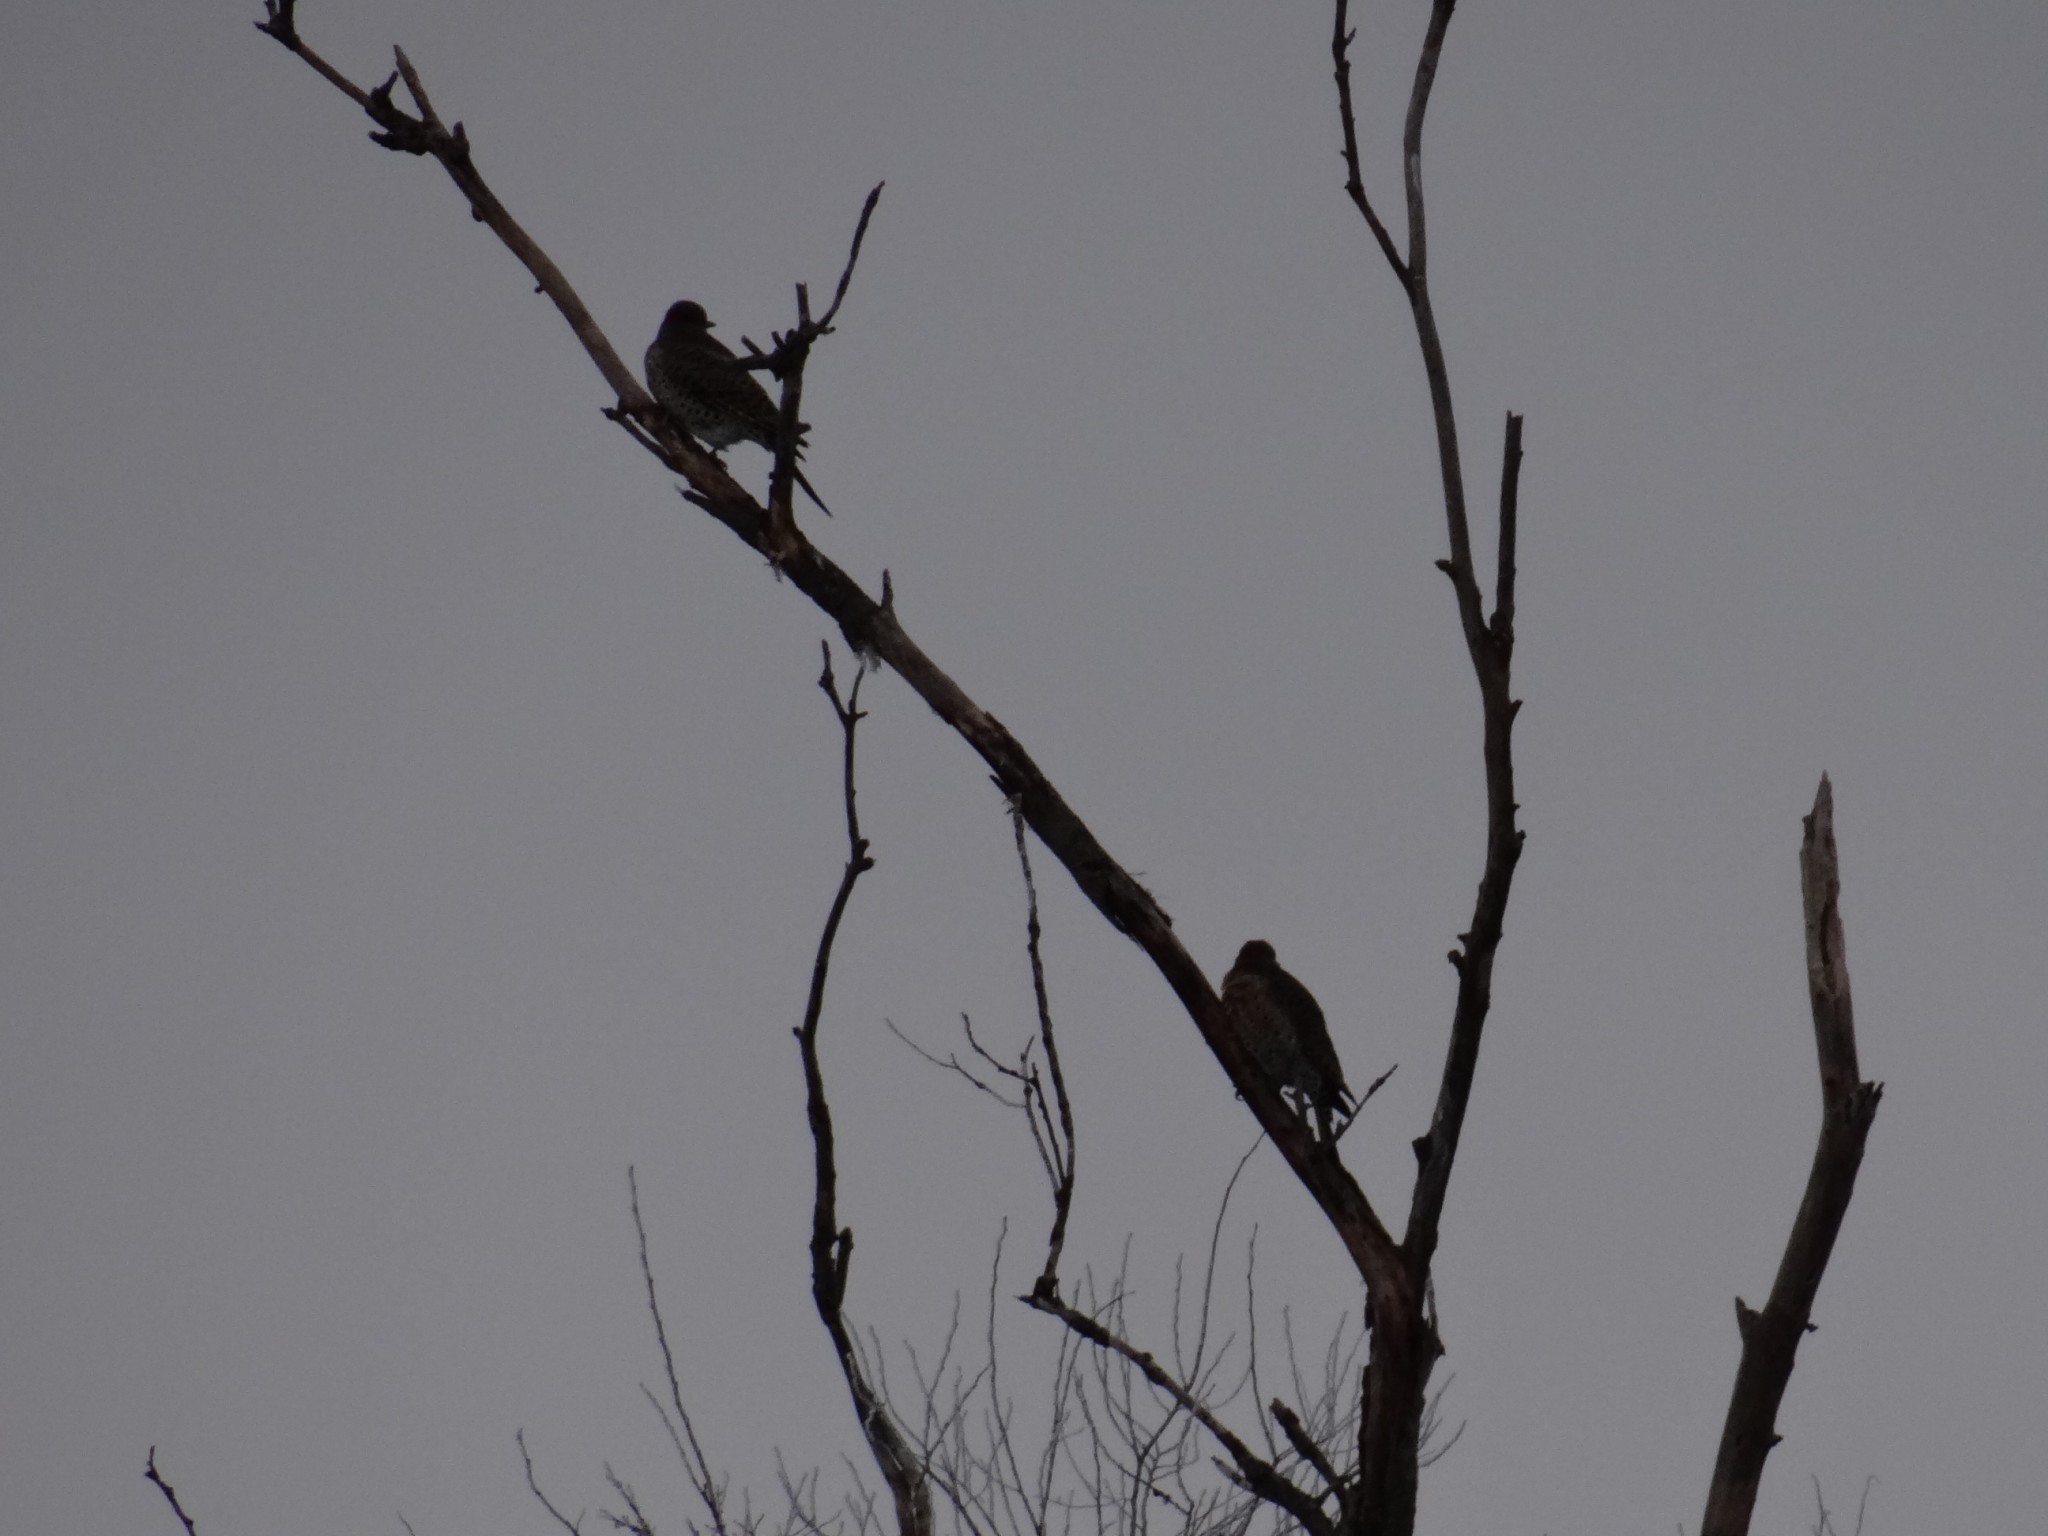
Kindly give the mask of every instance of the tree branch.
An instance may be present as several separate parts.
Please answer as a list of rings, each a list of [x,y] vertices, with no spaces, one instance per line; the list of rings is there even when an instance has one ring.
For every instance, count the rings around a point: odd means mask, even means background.
[[[1699,1536],[1743,1536],[1748,1530],[1766,1458],[1780,1439],[1774,1424],[1803,1334],[1812,1330],[1811,1308],[1853,1193],[1869,1130],[1882,1095],[1882,1084],[1860,1080],[1839,899],[1840,881],[1830,780],[1823,774],[1812,812],[1806,817],[1800,858],[1809,991],[1822,1095],[1822,1122],[1806,1188],[1768,1300],[1760,1313],[1736,1301],[1742,1349]]]
[[[1357,33],[1348,24],[1348,0],[1335,0],[1332,45],[1335,79],[1338,92],[1344,158],[1347,169],[1346,192],[1363,217],[1404,290],[1410,285],[1408,269],[1384,223],[1368,199],[1363,180],[1351,86],[1349,48]]]
[[[710,1517],[712,1536],[730,1536],[726,1514],[725,1484],[710,1468],[681,1393],[678,1373],[658,1300],[644,1222],[638,1198],[636,1170],[629,1165],[629,1193],[644,1287],[669,1390],[669,1403],[666,1407],[645,1385],[641,1388],[661,1419],[692,1486]],[[528,1477],[532,1483],[531,1461],[528,1457]]]
[[[150,1446],[145,1473],[146,1479],[156,1485],[184,1527],[189,1536],[197,1536],[196,1526],[181,1504],[173,1488],[158,1470],[155,1460],[155,1446]]]
[[[526,1479],[531,1493],[553,1519],[570,1536],[581,1536],[582,1513],[572,1519],[565,1514],[549,1499],[538,1483],[531,1455],[521,1429],[515,1432],[515,1439],[521,1454]]]
[[[1319,1142],[1243,1051],[1208,978],[1173,934],[1171,919],[1147,890],[1111,857],[1017,740],[912,642],[897,618],[887,574],[877,601],[797,532],[793,538],[708,455],[680,436],[617,355],[557,267],[507,212],[476,171],[463,127],[444,128],[403,53],[398,75],[374,91],[361,92],[315,58],[299,38],[287,5],[274,3],[270,21],[258,25],[356,101],[379,127],[373,139],[385,148],[434,157],[468,200],[474,216],[494,230],[556,304],[620,402],[606,413],[689,486],[683,494],[772,561],[796,588],[827,614],[858,653],[889,665],[985,760],[1000,788],[1105,919],[1146,951],[1262,1126],[1327,1217],[1366,1285],[1370,1304],[1382,1315],[1420,1316],[1420,1288],[1403,1253],[1330,1143]],[[1491,954],[1478,923],[1461,995],[1482,987]],[[1414,1379],[1417,1399],[1431,1353],[1411,1350],[1403,1374]],[[829,1297],[846,1255],[836,1250],[819,1270]],[[406,113],[391,101],[391,90],[404,77],[418,115]],[[1450,6],[1440,0],[1431,35],[1438,47]],[[1434,71],[1433,53],[1418,78],[1418,104]],[[1454,554],[1462,547],[1462,497],[1459,493]],[[1447,392],[1439,400],[1440,437],[1448,406]],[[1469,585],[1469,551],[1462,567]]]
[[[855,756],[858,723],[864,716],[857,699],[866,672],[859,673],[844,702],[837,687],[828,646],[818,684],[830,701],[842,730],[842,785],[849,855],[819,940],[803,1023],[796,1032],[806,1084],[806,1111],[813,1142],[815,1190],[810,1243],[813,1299],[838,1359],[862,1433],[895,1502],[900,1536],[932,1536],[934,1514],[923,1465],[890,1415],[883,1398],[869,1381],[842,1311],[853,1240],[852,1229],[839,1227],[836,1211],[836,1159],[834,1131],[816,1043],[833,943],[858,878],[874,866],[857,815]]]
[[[1370,1289],[1399,1285],[1399,1250],[1364,1194],[1329,1146],[1316,1141],[1239,1047],[1210,981],[1172,932],[1171,919],[1147,890],[1112,858],[1013,736],[913,643],[898,621],[887,575],[877,601],[798,533],[793,549],[779,544],[768,512],[727,475],[719,462],[679,437],[610,345],[554,264],[505,211],[474,171],[466,136],[439,127],[424,105],[416,120],[389,103],[388,85],[367,95],[367,113],[385,129],[376,142],[435,157],[472,203],[473,213],[500,235],[556,303],[620,400],[613,417],[691,488],[681,493],[775,563],[791,583],[834,621],[855,651],[889,664],[982,758],[1027,822],[1107,920],[1142,948],[1169,984],[1273,1141],[1330,1220]],[[287,27],[291,51],[309,57],[295,31]]]
[[[1327,1488],[1338,1495],[1341,1502],[1346,1491],[1345,1481],[1312,1438],[1298,1415],[1282,1399],[1274,1398],[1268,1408],[1293,1448],[1322,1478]]]
[[[563,272],[507,211],[476,169],[469,140],[460,121],[450,130],[436,116],[419,76],[402,49],[393,49],[398,69],[381,85],[366,92],[307,46],[295,27],[295,0],[266,0],[267,19],[255,26],[296,54],[363,110],[378,127],[370,139],[386,149],[434,158],[468,201],[474,218],[488,226],[533,276],[536,289],[553,302],[617,399],[605,413],[691,487],[691,498],[700,505],[732,507],[731,527],[750,526],[749,542],[773,560],[782,548],[769,517],[728,474],[720,461],[678,430],[619,356]],[[418,114],[408,114],[392,100],[392,90],[403,78]],[[850,279],[851,259],[841,287]]]
[[[1288,1480],[1269,1462],[1258,1455],[1217,1418],[1201,1400],[1163,1368],[1151,1354],[1136,1347],[1055,1295],[1036,1292],[1020,1299],[1033,1308],[1054,1317],[1081,1338],[1129,1362],[1151,1384],[1175,1402],[1222,1445],[1231,1458],[1236,1475],[1247,1490],[1293,1516],[1311,1536],[1335,1536],[1336,1527],[1320,1507],[1320,1501]]]
[[[1470,925],[1450,957],[1460,980],[1442,1081],[1430,1131],[1416,1146],[1420,1167],[1403,1246],[1418,1280],[1427,1275],[1474,1079],[1483,1029],[1490,1006],[1491,973],[1524,835],[1517,827],[1511,731],[1521,703],[1510,696],[1522,417],[1511,413],[1506,417],[1496,581],[1497,605],[1493,620],[1467,629],[1468,648],[1481,691],[1487,822],[1485,863]],[[1446,562],[1463,611],[1480,607],[1478,583],[1470,565],[1468,548],[1465,563]]]
[[[1335,0],[1332,43],[1349,195],[1410,302],[1435,424],[1449,555],[1437,563],[1451,581],[1462,630],[1481,695],[1487,814],[1486,856],[1470,924],[1449,957],[1460,979],[1443,1073],[1429,1131],[1414,1143],[1419,1171],[1401,1247],[1403,1284],[1368,1291],[1374,1338],[1360,1427],[1361,1515],[1365,1530],[1403,1535],[1412,1529],[1428,1373],[1442,1348],[1426,1303],[1444,1203],[1474,1080],[1479,1048],[1490,1003],[1492,971],[1523,836],[1516,823],[1511,728],[1520,703],[1511,697],[1517,498],[1522,420],[1510,414],[1503,457],[1495,612],[1489,624],[1473,558],[1459,440],[1447,365],[1428,283],[1428,226],[1421,168],[1421,134],[1455,0],[1434,0],[1415,71],[1401,139],[1408,247],[1404,258],[1365,194],[1350,85],[1348,0]]]
[[[1030,865],[1025,820],[1013,802],[1011,812],[1014,840],[1027,897],[1027,951],[1032,975],[1035,1007],[1052,1093],[1049,1105],[1044,1085],[1033,1078],[1025,1080],[1025,1109],[1053,1190],[1054,1218],[1048,1237],[1046,1258],[1033,1292],[1054,1292],[1072,1206],[1076,1176],[1075,1121],[1053,1026],[1041,950],[1042,935],[1035,882]]]

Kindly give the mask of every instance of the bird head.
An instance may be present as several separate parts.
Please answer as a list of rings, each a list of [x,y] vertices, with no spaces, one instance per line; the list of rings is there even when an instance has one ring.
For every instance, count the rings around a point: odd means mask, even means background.
[[[670,334],[689,331],[702,332],[708,330],[712,325],[704,308],[694,301],[680,301],[671,305],[666,314],[661,328],[663,333]]]
[[[1236,968],[1250,970],[1271,970],[1277,967],[1277,957],[1273,944],[1264,940],[1253,940],[1244,944],[1237,957]]]

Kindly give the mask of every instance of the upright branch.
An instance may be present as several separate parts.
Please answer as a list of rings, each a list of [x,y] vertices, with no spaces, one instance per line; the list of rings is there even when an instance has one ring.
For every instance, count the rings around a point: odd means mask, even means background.
[[[1024,1079],[1024,1107],[1053,1191],[1054,1214],[1044,1263],[1033,1294],[1055,1292],[1073,1200],[1076,1176],[1075,1122],[1052,1019],[1041,948],[1042,936],[1036,886],[1030,863],[1026,825],[1020,810],[1012,805],[1011,814],[1014,841],[1027,898],[1027,953],[1031,969],[1039,1038],[1051,1091],[1048,1102],[1047,1082],[1032,1074]]]
[[[886,183],[878,183],[866,197],[832,301],[823,315],[813,318],[807,285],[798,283],[795,289],[799,318],[796,328],[775,338],[775,348],[745,365],[766,367],[783,383],[769,493],[769,515],[775,527],[777,546],[789,548],[795,536],[792,483],[807,484],[796,464],[803,426],[800,416],[805,367],[814,343],[833,330],[833,321],[845,297],[876,205]]]
[[[1523,833],[1517,828],[1511,729],[1520,705],[1511,695],[1517,510],[1522,418],[1508,415],[1503,452],[1494,612],[1488,617],[1473,553],[1456,419],[1446,360],[1429,287],[1427,210],[1421,171],[1421,136],[1455,0],[1434,0],[1413,78],[1401,139],[1407,249],[1402,250],[1366,191],[1350,79],[1349,49],[1355,38],[1347,0],[1334,0],[1332,48],[1348,194],[1410,303],[1435,424],[1449,554],[1437,563],[1452,583],[1460,624],[1481,694],[1487,830],[1485,859],[1470,923],[1448,957],[1460,977],[1443,1074],[1429,1131],[1414,1143],[1419,1169],[1401,1249],[1406,1282],[1391,1309],[1373,1297],[1375,1334],[1360,1447],[1368,1502],[1389,1532],[1412,1528],[1419,1441],[1429,1367],[1442,1348],[1427,1310],[1431,1266],[1490,1004],[1491,976]]]
[[[669,1390],[666,1404],[643,1384],[642,1391],[658,1414],[690,1482],[709,1519],[709,1536],[734,1536],[728,1520],[726,1481],[713,1472],[696,1432],[694,1422],[685,1403],[663,1313],[658,1300],[647,1235],[638,1197],[636,1170],[629,1166],[629,1194],[643,1283]],[[538,1486],[522,1435],[519,1446],[526,1461],[528,1483],[537,1498],[553,1512]],[[751,1536],[743,1521],[740,1536]]]
[[[836,1208],[836,1160],[834,1130],[819,1058],[817,1040],[833,943],[857,880],[874,865],[858,823],[855,756],[862,671],[842,701],[827,646],[819,685],[830,701],[842,731],[842,789],[849,854],[818,943],[803,1022],[795,1032],[804,1069],[807,1116],[813,1142],[815,1187],[810,1246],[813,1299],[838,1359],[864,1437],[895,1502],[899,1536],[932,1536],[934,1514],[922,1463],[888,1412],[883,1396],[868,1379],[842,1308],[854,1238],[850,1228],[839,1226]]]
[[[1748,1531],[1765,1461],[1780,1438],[1774,1425],[1802,1335],[1812,1330],[1811,1309],[1853,1192],[1867,1137],[1882,1095],[1881,1083],[1861,1081],[1839,900],[1840,882],[1830,780],[1823,774],[1812,812],[1805,817],[1800,861],[1808,983],[1822,1098],[1822,1121],[1807,1184],[1767,1302],[1759,1313],[1737,1298],[1735,1307],[1742,1348],[1699,1536],[1741,1536]]]

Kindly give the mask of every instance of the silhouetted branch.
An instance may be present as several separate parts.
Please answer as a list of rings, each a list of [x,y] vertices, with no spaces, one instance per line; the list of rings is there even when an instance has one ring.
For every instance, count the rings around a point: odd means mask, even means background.
[[[1311,1437],[1297,1414],[1282,1400],[1275,1398],[1269,1406],[1269,1410],[1297,1454],[1310,1464],[1323,1480],[1328,1490],[1342,1496],[1345,1487],[1343,1479]]]
[[[1426,1303],[1444,1203],[1471,1093],[1509,893],[1524,839],[1516,820],[1511,728],[1520,706],[1511,696],[1517,491],[1520,461],[1521,418],[1510,415],[1504,452],[1494,616],[1488,621],[1473,557],[1454,404],[1428,280],[1428,225],[1421,171],[1422,130],[1455,0],[1434,0],[1415,71],[1401,139],[1408,245],[1404,256],[1365,193],[1350,81],[1348,0],[1335,0],[1332,42],[1348,196],[1357,207],[1410,304],[1435,422],[1449,555],[1437,563],[1452,583],[1463,634],[1481,693],[1487,820],[1485,861],[1470,923],[1449,957],[1460,978],[1443,1073],[1429,1131],[1414,1143],[1419,1171],[1403,1238],[1399,1282],[1367,1285],[1374,1340],[1360,1430],[1361,1514],[1368,1530],[1404,1534],[1412,1529],[1428,1375],[1442,1348]]]
[[[1839,899],[1840,881],[1830,780],[1822,775],[1812,812],[1806,817],[1800,858],[1809,991],[1822,1095],[1822,1122],[1806,1188],[1767,1303],[1759,1313],[1735,1301],[1742,1348],[1699,1536],[1743,1536],[1747,1532],[1767,1455],[1780,1439],[1774,1424],[1802,1336],[1812,1329],[1811,1308],[1853,1192],[1867,1137],[1882,1095],[1882,1084],[1860,1080]]]
[[[619,400],[607,413],[688,485],[681,493],[762,553],[833,621],[860,655],[890,665],[988,764],[1000,789],[1107,921],[1143,949],[1177,996],[1257,1119],[1331,1223],[1363,1280],[1386,1347],[1375,1352],[1375,1369],[1388,1373],[1373,1401],[1407,1421],[1406,1432],[1373,1420],[1361,1434],[1369,1484],[1389,1494],[1367,1500],[1394,1533],[1412,1525],[1414,1429],[1436,1343],[1421,1306],[1441,1195],[1470,1083],[1458,1042],[1477,1042],[1513,857],[1519,852],[1508,757],[1507,631],[1495,638],[1480,621],[1447,381],[1428,297],[1419,169],[1421,123],[1451,7],[1438,0],[1418,68],[1404,141],[1410,219],[1408,258],[1396,266],[1416,314],[1438,427],[1452,554],[1447,562],[1485,699],[1490,825],[1487,871],[1460,966],[1460,1002],[1439,1110],[1422,1148],[1423,1173],[1405,1241],[1398,1245],[1329,1141],[1318,1141],[1244,1052],[1205,972],[1184,949],[1157,900],[1108,853],[1015,738],[913,643],[898,620],[886,575],[880,600],[871,597],[793,528],[784,491],[780,515],[761,506],[678,430],[619,358],[559,270],[509,214],[478,174],[463,126],[445,127],[403,52],[393,79],[365,93],[315,58],[300,39],[288,6],[274,6],[263,30],[317,69],[371,116],[380,146],[435,158],[470,203],[473,215],[493,229],[554,301]],[[829,322],[845,292],[873,205],[871,193],[831,307],[822,322],[809,316],[807,295],[799,295],[799,333]],[[828,1234],[819,1272],[829,1298],[845,1263],[844,1234]],[[391,93],[403,78],[415,111],[398,108]],[[1423,1327],[1386,1328],[1388,1319],[1422,1319]],[[792,457],[786,421],[777,466]]]
[[[1036,1293],[1022,1298],[1026,1305],[1054,1317],[1084,1340],[1128,1362],[1149,1382],[1204,1428],[1224,1448],[1230,1459],[1229,1474],[1246,1490],[1289,1514],[1312,1536],[1334,1536],[1335,1528],[1315,1497],[1296,1486],[1223,1424],[1201,1399],[1164,1369],[1151,1354],[1138,1348],[1054,1294]]]
[[[1461,511],[1451,519],[1454,551],[1463,543],[1463,552],[1440,564],[1452,578],[1462,612],[1474,616],[1466,627],[1467,646],[1481,689],[1487,812],[1486,860],[1470,924],[1450,958],[1461,979],[1443,1077],[1430,1131],[1416,1146],[1420,1167],[1403,1246],[1418,1275],[1425,1275],[1437,1242],[1437,1231],[1476,1070],[1481,1038],[1490,1003],[1491,972],[1503,929],[1507,901],[1524,834],[1517,828],[1511,733],[1521,703],[1510,696],[1518,500],[1522,418],[1511,413],[1506,417],[1496,581],[1497,607],[1490,622],[1479,622],[1480,598]],[[1446,508],[1453,504],[1447,479]]]
[[[621,403],[608,413],[690,486],[681,493],[774,562],[786,578],[835,622],[856,652],[887,664],[984,759],[1005,794],[1106,920],[1140,946],[1165,978],[1255,1115],[1329,1219],[1370,1288],[1392,1288],[1402,1283],[1397,1245],[1331,1146],[1317,1142],[1241,1050],[1205,971],[1188,955],[1155,897],[1110,856],[1016,739],[912,642],[897,618],[887,578],[880,601],[872,597],[798,533],[793,548],[783,541],[766,510],[733,481],[716,460],[682,439],[602,335],[560,272],[509,216],[474,171],[466,139],[403,113],[388,101],[388,88],[381,99],[372,94],[365,109],[385,132],[378,142],[433,155],[470,200],[476,215],[497,232],[561,309]],[[294,29],[286,27],[292,51],[308,56]]]
[[[817,1042],[832,947],[856,882],[874,864],[858,821],[855,767],[860,688],[866,674],[862,669],[842,702],[827,645],[819,684],[832,706],[842,730],[842,788],[849,853],[818,944],[803,1022],[796,1031],[806,1084],[806,1111],[814,1148],[815,1193],[810,1244],[813,1300],[835,1350],[863,1435],[895,1502],[900,1536],[932,1536],[932,1505],[923,1465],[891,1417],[884,1398],[871,1384],[842,1311],[853,1240],[852,1229],[839,1227],[836,1211],[836,1152],[831,1112],[826,1096]]]
[[[601,1509],[600,1514],[614,1529],[624,1532],[629,1536],[656,1536],[652,1523],[641,1507],[633,1489],[607,1462],[603,1469],[607,1482],[625,1506],[625,1514]]]
[[[265,0],[266,20],[255,24],[258,30],[271,36],[300,57],[337,88],[366,110],[370,104],[368,95],[302,42],[295,28],[295,0]]]
[[[783,385],[769,498],[770,518],[779,531],[778,543],[787,547],[795,532],[790,486],[793,481],[802,485],[821,511],[831,514],[797,466],[797,449],[804,428],[800,416],[805,366],[814,342],[832,331],[832,321],[845,297],[870,221],[885,183],[877,183],[865,200],[833,300],[823,317],[811,317],[807,284],[796,284],[799,325],[776,339],[776,346],[767,363]]]
[[[710,1468],[682,1396],[678,1376],[656,1291],[645,1226],[638,1198],[636,1170],[629,1166],[629,1192],[641,1271],[669,1393],[669,1403],[665,1406],[643,1383],[642,1391],[661,1419],[692,1486],[710,1517],[713,1536],[729,1536],[726,1515],[726,1484]]]
[[[1076,1175],[1075,1121],[1054,1031],[1041,950],[1042,933],[1035,882],[1030,864],[1025,819],[1014,801],[1010,808],[1015,846],[1027,897],[1027,946],[1039,1032],[1052,1092],[1049,1105],[1044,1085],[1034,1073],[1026,1082],[1025,1107],[1034,1139],[1052,1185],[1054,1212],[1044,1264],[1034,1290],[1055,1288],[1072,1204]]]
[[[1370,201],[1364,185],[1359,151],[1350,75],[1349,48],[1357,33],[1349,26],[1348,0],[1335,0],[1332,44],[1335,78],[1338,93],[1344,157],[1347,169],[1346,192],[1363,217],[1404,290],[1408,285],[1408,270],[1389,232]]]
[[[1292,1483],[1272,1460],[1260,1456],[1220,1420],[1210,1386],[1221,1363],[1220,1352],[1213,1365],[1207,1353],[1215,1268],[1223,1223],[1232,1192],[1257,1146],[1256,1141],[1237,1165],[1225,1187],[1212,1230],[1192,1353],[1183,1355],[1181,1330],[1182,1294],[1178,1265],[1176,1271],[1173,1336],[1177,1370],[1169,1372],[1153,1355],[1131,1343],[1117,1328],[1123,1289],[1120,1279],[1109,1306],[1098,1313],[1081,1310],[1060,1298],[1055,1268],[1050,1261],[1024,1303],[1059,1320],[1069,1331],[1106,1355],[1123,1361],[1217,1442],[1230,1458],[1221,1464],[1232,1482],[1261,1501],[1285,1511],[1314,1536],[1334,1536],[1337,1527],[1321,1509],[1321,1500]],[[1171,1413],[1135,1449],[1142,1464],[1147,1450],[1161,1442],[1173,1427]],[[1256,1336],[1253,1332],[1243,1379],[1222,1394],[1223,1401],[1235,1396],[1245,1380],[1256,1381]],[[1127,1438],[1138,1416],[1127,1402],[1122,1417]],[[1134,1471],[1131,1484],[1133,1498],[1150,1484]],[[1145,1523],[1135,1510],[1127,1529],[1141,1531]],[[1110,1384],[1106,1370],[1099,1375],[1107,1401]],[[1343,1482],[1332,1469],[1329,1475],[1331,1486],[1341,1488]],[[1252,1312],[1253,1296],[1247,1276],[1247,1312]]]
[[[515,1439],[521,1454],[526,1478],[531,1493],[553,1519],[571,1536],[581,1536],[581,1513],[574,1520],[567,1516],[546,1496],[538,1483],[532,1458],[524,1439],[523,1428],[515,1431]]]
[[[158,1470],[155,1460],[155,1446],[150,1446],[145,1473],[146,1479],[157,1486],[190,1536],[197,1536],[196,1526],[181,1504],[175,1491]]]
[[[1812,1478],[1816,1500],[1817,1514],[1815,1523],[1811,1528],[1811,1536],[1839,1536],[1824,1498],[1818,1476],[1813,1474]],[[1855,1523],[1849,1536],[1862,1536],[1866,1518],[1869,1493],[1878,1481],[1874,1474],[1866,1477],[1861,1491]]]
[[[294,0],[266,0],[267,18],[255,26],[301,58],[363,110],[379,130],[370,136],[380,147],[435,159],[469,202],[473,217],[488,226],[533,275],[536,289],[554,303],[618,400],[604,413],[690,486],[688,497],[705,509],[722,508],[721,519],[763,554],[778,562],[786,545],[775,520],[732,479],[720,461],[678,429],[620,357],[564,274],[506,209],[477,171],[463,124],[445,127],[435,112],[418,73],[402,49],[393,49],[397,68],[381,85],[366,92],[308,47],[296,28]],[[402,78],[417,112],[409,114],[393,100],[393,89]],[[871,194],[855,239],[855,255],[879,188]],[[842,297],[852,269],[851,256],[839,282]]]

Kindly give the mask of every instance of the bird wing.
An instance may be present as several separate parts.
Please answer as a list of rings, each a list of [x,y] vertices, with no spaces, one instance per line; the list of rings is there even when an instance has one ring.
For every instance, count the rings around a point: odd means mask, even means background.
[[[1297,979],[1285,971],[1277,971],[1269,983],[1276,1001],[1293,1028],[1301,1053],[1322,1078],[1326,1090],[1343,1097],[1350,1097],[1350,1091],[1345,1083],[1342,1066],[1331,1039],[1324,1014],[1311,992]]]

